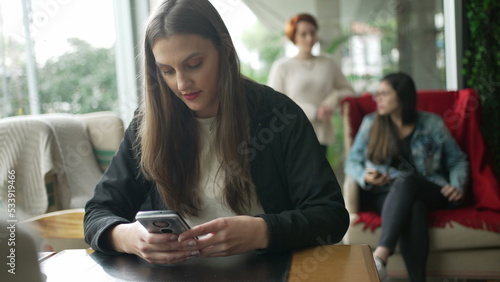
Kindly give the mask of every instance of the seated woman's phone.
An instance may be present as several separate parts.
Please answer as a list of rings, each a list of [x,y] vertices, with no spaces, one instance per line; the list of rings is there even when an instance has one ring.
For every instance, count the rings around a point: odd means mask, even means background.
[[[372,175],[375,177],[373,178],[377,178],[381,176],[383,176],[381,175],[383,174],[378,171],[374,169],[367,169],[366,173],[370,175]]]
[[[189,225],[185,221],[177,212],[169,210],[159,210],[157,211],[141,211],[136,214],[136,220],[140,222],[150,233],[170,233],[178,235],[190,229]]]

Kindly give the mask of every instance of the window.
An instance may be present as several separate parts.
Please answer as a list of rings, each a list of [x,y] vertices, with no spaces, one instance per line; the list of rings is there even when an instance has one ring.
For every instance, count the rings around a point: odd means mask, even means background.
[[[374,0],[370,1],[356,0],[331,0],[327,1],[317,0],[304,1],[296,0],[242,0],[271,32],[279,32],[284,39],[283,30],[285,21],[295,14],[302,12],[310,13],[316,16],[319,21],[320,50],[325,53],[333,43],[339,43],[338,47],[331,53],[339,62],[357,92],[371,91],[378,81],[383,75],[393,71],[405,71],[415,79],[418,89],[443,89],[447,88],[445,71],[450,64],[445,62],[445,53],[443,0],[424,0],[420,1],[402,0]],[[294,55],[287,52],[286,56]]]
[[[113,1],[92,0],[26,0],[18,1],[0,0],[0,15],[2,22],[0,32],[0,69],[3,105],[2,116],[25,114],[59,112],[82,113],[105,110],[117,110],[117,92],[115,68],[115,53],[114,49],[115,37]],[[30,37],[26,36],[25,22],[29,22]],[[29,16],[27,21],[23,16],[23,4]]]
[[[359,13],[347,13],[353,15],[344,19],[346,31],[350,36],[348,45],[343,48],[342,61],[343,68],[358,92],[372,91],[382,76],[390,72],[401,71],[409,73],[414,79],[419,89],[442,89],[446,88],[443,1],[426,0],[422,1],[394,0],[383,0],[363,4],[367,7],[357,7]],[[342,1],[345,10],[349,10],[351,6],[348,1]]]

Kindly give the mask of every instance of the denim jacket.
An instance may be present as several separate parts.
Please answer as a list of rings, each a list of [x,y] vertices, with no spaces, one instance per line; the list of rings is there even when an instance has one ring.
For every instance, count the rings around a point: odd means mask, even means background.
[[[441,118],[435,114],[424,112],[418,112],[416,123],[416,127],[410,141],[411,153],[413,160],[413,166],[405,166],[409,163],[405,159],[400,159],[400,165],[396,168],[390,166],[392,159],[388,159],[384,164],[375,164],[371,162],[366,158],[368,141],[371,128],[375,117],[375,113],[365,116],[347,158],[345,166],[345,173],[354,178],[361,188],[368,190],[372,187],[366,184],[364,180],[365,168],[373,168],[383,173],[387,173],[392,179],[411,173],[415,172],[422,177],[438,185],[443,186],[450,184],[459,190],[463,192],[467,183],[469,175],[469,164],[467,160],[467,156],[461,150],[455,140],[451,135]]]

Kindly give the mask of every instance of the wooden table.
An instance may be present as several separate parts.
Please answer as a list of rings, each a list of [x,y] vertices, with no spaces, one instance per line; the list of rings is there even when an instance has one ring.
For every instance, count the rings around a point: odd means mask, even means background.
[[[288,282],[309,281],[344,281],[348,282],[375,281],[380,281],[377,272],[373,259],[371,248],[367,245],[329,245],[327,246],[320,246],[300,251],[294,253],[291,265],[290,274],[288,278]]]
[[[63,281],[89,281],[93,282],[108,281],[167,281],[165,277],[178,281],[204,281],[199,277],[204,277],[211,281],[228,281],[232,280],[261,281],[287,281],[291,282],[308,281],[346,281],[351,282],[380,281],[377,274],[370,247],[366,245],[329,245],[311,248],[294,252],[293,254],[263,255],[247,254],[213,259],[197,258],[181,264],[170,266],[162,266],[150,264],[135,256],[130,255],[116,256],[107,256],[89,249],[67,250],[41,257],[40,262],[41,270],[47,277],[46,282]]]

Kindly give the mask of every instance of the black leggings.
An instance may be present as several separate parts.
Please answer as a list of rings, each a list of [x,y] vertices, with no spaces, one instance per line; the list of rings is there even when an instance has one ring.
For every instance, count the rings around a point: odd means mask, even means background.
[[[379,242],[379,246],[383,246],[388,248],[393,253],[398,242],[403,256],[410,280],[413,281],[425,281],[426,271],[426,264],[429,246],[427,212],[435,210],[449,208],[448,200],[442,195],[440,191],[442,187],[419,177],[413,176],[409,177],[399,178],[392,182],[389,192],[383,193],[374,193],[363,191],[361,195],[362,204],[369,204],[375,211],[381,215],[382,221],[382,233]]]

